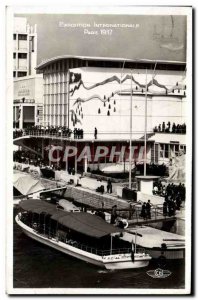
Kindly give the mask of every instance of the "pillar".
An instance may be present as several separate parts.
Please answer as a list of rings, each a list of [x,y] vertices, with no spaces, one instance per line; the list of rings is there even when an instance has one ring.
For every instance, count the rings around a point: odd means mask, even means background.
[[[23,105],[19,106],[19,110],[21,110],[20,114],[19,125],[19,129],[23,129],[23,106],[21,106]]]

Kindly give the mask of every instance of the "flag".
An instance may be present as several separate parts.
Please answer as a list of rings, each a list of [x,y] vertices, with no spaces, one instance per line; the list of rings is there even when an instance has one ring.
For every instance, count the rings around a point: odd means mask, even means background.
[[[81,74],[80,73],[76,73],[70,72],[69,75],[69,83],[71,84],[72,83],[76,83],[80,81],[81,79]]]
[[[18,122],[20,120],[21,114],[21,107],[20,105],[18,112]]]
[[[133,253],[135,250],[135,248],[133,240],[132,241],[132,244],[131,247]]]

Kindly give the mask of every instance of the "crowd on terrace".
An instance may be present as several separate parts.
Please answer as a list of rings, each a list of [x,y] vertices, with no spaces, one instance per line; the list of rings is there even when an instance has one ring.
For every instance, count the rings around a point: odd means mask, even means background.
[[[41,126],[35,125],[37,126],[30,126],[22,130],[23,129],[15,129],[13,132],[13,138],[16,138],[27,135],[34,135],[39,136],[46,135],[58,137],[64,137],[68,138],[72,137],[72,132],[73,134],[74,139],[82,139],[84,134],[83,129],[78,128],[74,128],[74,130],[73,131],[66,126],[49,126],[43,127],[45,126]]]
[[[159,125],[154,127],[153,132],[159,132],[174,133],[185,134],[186,132],[186,125],[185,123],[181,124],[177,124],[177,125],[174,123],[173,122],[171,126],[170,120],[166,125],[164,121],[161,125],[160,123]]]

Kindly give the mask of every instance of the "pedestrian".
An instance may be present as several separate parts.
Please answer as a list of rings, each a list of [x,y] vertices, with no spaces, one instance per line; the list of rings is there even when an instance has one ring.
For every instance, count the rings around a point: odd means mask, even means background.
[[[109,193],[110,189],[110,179],[108,179],[107,182],[107,193]]]
[[[112,206],[111,221],[111,224],[115,224],[115,221],[117,217],[117,205],[113,205],[115,206]]]
[[[110,180],[109,191],[110,195],[112,192],[112,184]]]
[[[98,134],[97,129],[95,126],[94,133],[94,138],[97,139],[97,132]]]
[[[142,206],[140,217],[142,217],[145,221],[146,217],[146,202],[144,202]]]
[[[146,217],[149,219],[151,219],[151,207],[150,200],[148,200],[148,202],[146,204]]]
[[[163,216],[167,216],[168,212],[168,208],[167,201],[164,201],[163,206]]]

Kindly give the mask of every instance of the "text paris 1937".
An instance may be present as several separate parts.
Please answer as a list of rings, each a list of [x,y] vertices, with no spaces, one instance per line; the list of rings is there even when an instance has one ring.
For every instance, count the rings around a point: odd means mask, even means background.
[[[107,36],[112,35],[113,31],[112,29],[106,29],[94,30],[84,29],[84,34],[87,35],[109,35]]]

